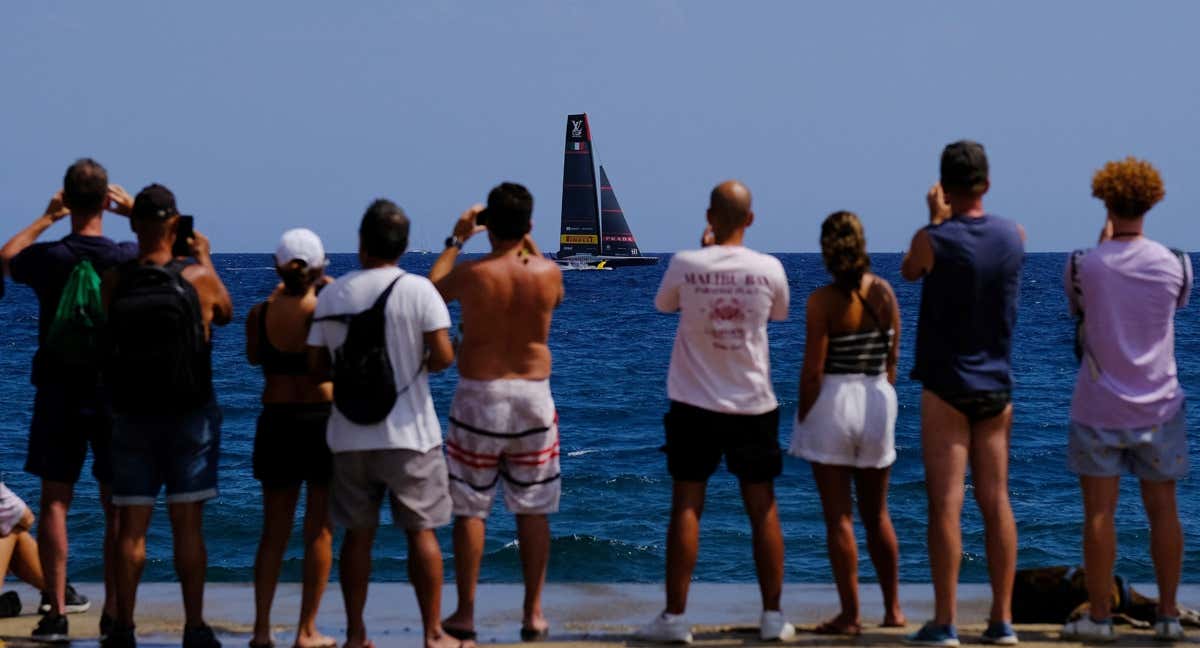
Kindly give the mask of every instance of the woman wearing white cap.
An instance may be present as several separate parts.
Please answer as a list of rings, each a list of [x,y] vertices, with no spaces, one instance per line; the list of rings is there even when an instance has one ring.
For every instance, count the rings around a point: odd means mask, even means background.
[[[270,621],[271,607],[302,484],[309,485],[304,524],[303,589],[299,625],[294,643],[296,647],[336,646],[336,640],[318,633],[315,623],[319,603],[328,579],[332,558],[332,540],[328,494],[332,458],[324,436],[332,399],[332,383],[316,383],[309,376],[305,343],[320,289],[329,279],[323,274],[327,259],[320,238],[308,229],[292,229],[283,234],[275,255],[276,269],[282,281],[267,299],[250,311],[247,320],[247,358],[252,365],[261,365],[264,374],[263,411],[259,419],[253,453],[253,471],[263,488],[263,529],[255,564],[256,619],[251,648],[273,646]]]

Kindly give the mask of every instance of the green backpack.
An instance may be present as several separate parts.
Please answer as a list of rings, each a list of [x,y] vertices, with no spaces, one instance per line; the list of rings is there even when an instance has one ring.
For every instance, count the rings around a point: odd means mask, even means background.
[[[105,318],[101,295],[101,279],[90,260],[82,259],[73,269],[65,285],[46,339],[45,347],[66,367],[85,368],[96,368],[100,365],[101,339]]]

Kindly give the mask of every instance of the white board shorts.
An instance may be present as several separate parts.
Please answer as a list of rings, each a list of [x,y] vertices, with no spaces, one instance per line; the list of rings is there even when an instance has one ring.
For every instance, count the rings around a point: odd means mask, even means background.
[[[885,374],[870,376],[862,374],[826,374],[823,378],[820,394],[804,421],[795,420],[789,453],[813,463],[862,468],[884,468],[890,466],[896,459],[894,432],[898,409],[896,392]]]
[[[557,415],[548,380],[505,379],[485,381],[460,378],[451,406],[450,424],[445,443],[454,516],[488,518],[498,486],[502,481],[505,505],[514,514],[542,515],[558,512],[561,493],[560,453]]]

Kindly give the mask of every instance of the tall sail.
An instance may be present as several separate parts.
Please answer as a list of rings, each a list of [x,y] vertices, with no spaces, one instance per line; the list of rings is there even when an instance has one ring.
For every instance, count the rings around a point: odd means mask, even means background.
[[[601,188],[600,193],[600,209],[602,225],[602,254],[606,256],[640,256],[638,246],[625,218],[614,191],[604,169],[601,164],[600,169]]]
[[[586,114],[568,115],[566,131],[564,163],[559,259],[577,255],[598,255],[600,251],[600,222],[595,183],[595,170],[590,132]]]

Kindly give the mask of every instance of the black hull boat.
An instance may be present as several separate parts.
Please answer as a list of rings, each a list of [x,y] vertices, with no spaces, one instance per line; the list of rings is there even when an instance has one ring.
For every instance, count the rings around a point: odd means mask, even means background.
[[[656,265],[659,261],[659,257],[647,256],[606,256],[577,255],[569,257],[554,259],[557,263],[565,269],[583,269],[579,266],[586,266],[592,268],[609,269],[622,267],[645,266]]]
[[[600,166],[600,183],[599,200],[596,188],[596,174],[590,130],[586,114],[568,115],[564,161],[560,246],[555,260],[566,269],[585,267],[609,268],[656,265],[659,257],[642,255],[613,190],[604,168]]]

